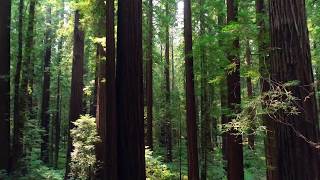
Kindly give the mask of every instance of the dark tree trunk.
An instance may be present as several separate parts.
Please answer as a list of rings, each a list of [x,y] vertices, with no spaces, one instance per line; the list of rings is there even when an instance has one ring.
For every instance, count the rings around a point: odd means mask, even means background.
[[[107,144],[105,144],[106,132],[106,120],[107,122],[106,115],[106,86],[108,82],[106,80],[106,61],[104,60],[105,54],[102,44],[97,44],[97,59],[96,59],[98,70],[96,73],[98,77],[97,78],[97,88],[96,119],[97,131],[100,138],[102,141],[96,144],[96,159],[100,168],[98,170],[95,175],[97,179],[105,179],[104,174],[105,176],[105,159],[106,153],[105,149]],[[101,14],[98,18],[97,28],[97,32],[96,37],[103,37],[106,33],[106,6],[103,0],[97,0],[96,3],[97,11],[101,12]]]
[[[148,37],[147,44],[148,46],[146,50],[147,56],[146,85],[146,91],[147,111],[147,115],[146,144],[152,151],[153,149],[153,55],[152,57],[153,51],[153,22],[153,0],[149,0],[148,3],[149,3],[148,16]]]
[[[166,103],[165,118],[165,136],[166,156],[166,161],[168,162],[172,162],[172,134],[171,121],[171,117],[170,108],[171,110],[170,101],[170,52],[169,33],[169,22],[166,22],[165,33],[165,81],[165,99]],[[166,10],[166,16],[169,17],[169,5],[167,1],[165,6]]]
[[[145,158],[144,135],[144,111],[143,107],[144,103],[143,98],[143,86],[142,53],[142,4],[141,0],[124,0],[118,2],[118,27],[117,66],[117,74],[116,78],[117,98],[118,149],[121,149],[121,153],[117,153],[118,159],[118,179],[124,179],[141,180],[146,178],[145,169]]]
[[[106,174],[105,176],[109,180],[118,179],[118,143],[117,139],[118,133],[118,129],[116,115],[116,74],[115,69],[116,71],[115,52],[115,30],[114,15],[115,17],[114,8],[114,0],[107,0],[106,19],[106,53],[106,80],[107,84],[106,85],[106,127],[105,148],[106,152],[105,157],[105,169]],[[112,144],[112,146],[109,145]]]
[[[68,141],[67,150],[66,168],[65,179],[70,178],[69,174],[70,172],[71,153],[73,150],[72,139],[70,136],[70,130],[74,128],[74,126],[73,122],[75,122],[80,116],[82,112],[82,108],[83,86],[83,72],[84,66],[83,68],[84,58],[84,32],[81,27],[80,22],[80,14],[79,10],[76,10],[75,14],[74,27],[74,42],[73,53],[72,74],[71,91],[69,117]]]
[[[23,46],[23,16],[24,2],[25,1],[21,0],[19,2],[19,10],[18,31],[18,55],[16,68],[14,80],[14,88],[15,86],[14,93],[14,120],[13,125],[14,125],[13,129],[14,129],[13,147],[13,151],[12,156],[13,154],[12,160],[13,160],[12,164],[12,168],[14,169],[16,168],[17,160],[18,157],[14,157],[14,155],[19,153],[19,149],[18,146],[22,148],[22,143],[17,140],[21,138],[21,121],[19,116],[20,112],[20,105],[19,101],[20,93],[20,85],[21,71],[21,67],[23,55],[22,56]]]
[[[21,165],[21,159],[25,154],[23,142],[23,130],[25,122],[31,115],[31,111],[30,111],[32,95],[29,90],[32,86],[30,79],[32,79],[33,73],[33,69],[31,63],[31,55],[34,43],[33,40],[34,34],[35,12],[36,0],[31,0],[29,7],[29,15],[28,26],[26,34],[25,47],[25,54],[24,52],[25,57],[22,63],[21,86],[21,92],[18,93],[17,102],[19,104],[16,108],[17,111],[16,118],[14,121],[14,131],[12,159],[12,166],[14,170]],[[16,84],[18,79],[16,75]]]
[[[231,72],[228,72],[227,79],[227,85],[228,89],[227,91],[228,107],[232,112],[237,113],[240,111],[241,96],[240,77],[240,73],[239,44],[239,38],[234,36],[235,40],[232,43],[232,45],[227,53],[230,63],[235,65],[235,70]],[[243,158],[242,135],[235,135],[236,131],[232,129],[227,132],[227,160],[228,180],[244,180]],[[237,15],[238,9],[237,2],[233,0],[227,0],[227,22],[229,23],[237,21]],[[227,122],[231,122],[233,117],[227,117]]]
[[[191,0],[184,0],[184,28],[185,50],[185,62],[186,84],[186,98],[187,126],[188,160],[188,175],[189,179],[195,180],[199,180],[198,158],[197,139],[197,134],[196,111],[195,95],[194,82],[193,62],[192,41],[192,25],[191,4]]]
[[[255,147],[255,137],[254,133],[255,129],[254,118],[255,114],[253,113],[255,112],[253,108],[252,108],[249,115],[250,117],[250,119],[248,120],[252,121],[248,123],[250,123],[250,128],[248,134],[248,142],[249,148],[253,150]],[[247,40],[246,45],[246,54],[245,61],[246,59],[246,64],[250,70],[252,67],[252,58],[250,44],[249,40]],[[249,99],[252,99],[253,97],[253,88],[252,79],[251,77],[247,77],[246,79],[247,87],[247,94]]]
[[[260,85],[261,87],[261,91],[262,95],[266,94],[269,90],[270,70],[270,64],[268,56],[268,51],[267,51],[269,43],[268,39],[268,34],[266,22],[265,17],[267,15],[266,11],[265,2],[264,0],[256,0],[256,15],[258,31],[259,31],[258,36],[258,43],[259,65],[259,71],[261,75]],[[268,115],[263,115],[262,118],[267,129],[265,143],[266,162],[267,170],[267,179],[271,180],[277,180],[278,178],[277,170],[276,165],[276,160],[275,135],[274,127],[275,123]],[[262,101],[267,101],[267,99],[262,99]]]
[[[0,105],[0,142],[1,146],[0,159],[0,170],[6,170],[8,173],[10,170],[10,30],[11,8],[11,0],[2,0],[0,3],[0,43],[1,41],[0,48],[0,64],[1,62],[0,71],[0,100],[1,98]]]
[[[51,41],[52,43],[51,36],[51,8],[47,6],[47,21],[46,19],[47,28],[45,36],[45,50],[43,76],[43,85],[42,96],[41,117],[41,127],[42,127],[44,131],[42,136],[41,151],[41,159],[45,164],[49,163],[49,147],[48,149],[49,141],[49,133],[50,115],[49,111],[50,91],[50,75],[51,53]]]
[[[297,115],[289,115],[284,112],[278,112],[275,114],[276,118],[275,136],[276,150],[274,155],[277,160],[276,169],[278,175],[278,179],[285,180],[298,180],[302,179],[309,180],[320,180],[319,163],[319,151],[312,142],[319,143],[319,125],[315,92],[313,84],[314,80],[312,69],[309,40],[304,0],[286,0],[282,1],[274,0],[270,0],[269,4],[270,16],[271,52],[270,60],[271,78],[274,86],[292,81],[298,81],[298,85],[293,85],[287,88],[296,99],[295,104],[300,113]]]

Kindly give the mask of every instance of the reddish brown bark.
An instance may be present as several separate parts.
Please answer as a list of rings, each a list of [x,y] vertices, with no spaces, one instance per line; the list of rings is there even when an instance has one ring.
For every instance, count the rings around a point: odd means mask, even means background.
[[[305,4],[305,0],[286,0],[282,1],[274,0],[270,0],[269,4],[270,16],[270,28],[271,44],[270,69],[271,79],[274,86],[292,81],[298,81],[298,84],[287,88],[297,99],[294,104],[298,109],[300,113],[297,115],[289,115],[284,112],[276,112],[275,127],[275,145],[276,170],[279,180],[298,180],[302,179],[311,180],[316,180],[320,179],[319,164],[319,151],[312,142],[319,143],[319,124],[315,92],[313,84],[314,80],[312,66],[309,40],[306,16]]]
[[[11,7],[11,0],[2,0],[0,3],[0,62],[1,63],[0,70],[0,127],[0,142],[1,146],[0,159],[0,170],[6,170],[8,173],[10,170],[10,29]]]
[[[47,6],[47,28],[45,36],[45,45],[46,49],[45,50],[43,80],[42,100],[41,109],[41,127],[42,127],[44,131],[42,135],[41,150],[41,160],[45,163],[49,163],[49,131],[50,115],[49,111],[50,91],[50,74],[51,52],[51,26],[50,28],[51,22],[51,8]]]
[[[197,141],[197,134],[196,111],[195,97],[194,80],[193,63],[192,40],[192,23],[191,4],[191,0],[184,0],[184,28],[185,50],[185,62],[186,84],[186,99],[187,125],[188,161],[188,175],[189,179],[195,180],[199,179],[198,156]]]
[[[121,149],[121,153],[117,153],[118,161],[118,179],[124,179],[141,180],[146,178],[145,167],[144,127],[144,104],[143,91],[142,44],[142,4],[141,0],[124,0],[118,2],[118,17],[117,66],[116,78],[117,106],[118,143],[118,149]]]
[[[228,107],[232,112],[237,113],[240,111],[241,98],[240,75],[240,67],[239,50],[240,46],[238,37],[234,37],[234,40],[230,48],[229,52],[227,52],[230,63],[235,65],[235,69],[231,72],[228,72],[227,79],[227,85],[228,89],[227,91]],[[236,131],[231,129],[227,134],[227,162],[228,180],[244,180],[243,158],[242,135],[236,135]],[[233,0],[227,0],[227,23],[237,22],[238,9],[237,2]],[[232,118],[230,115],[227,119],[228,122],[231,122]]]
[[[111,180],[118,179],[118,161],[117,157],[118,149],[118,145],[117,136],[118,130],[116,115],[116,76],[115,68],[116,70],[115,55],[115,32],[114,27],[115,29],[114,18],[115,14],[114,13],[114,0],[109,0],[105,2],[107,2],[106,21],[106,41],[107,39],[106,48],[106,80],[107,84],[106,85],[106,131],[105,147],[106,151],[105,159],[106,173],[105,177]],[[112,146],[109,145],[112,144]]]
[[[67,151],[66,168],[65,179],[67,179],[71,177],[69,175],[70,171],[71,153],[73,149],[72,143],[72,139],[70,136],[70,130],[74,128],[74,126],[73,122],[75,122],[80,116],[82,112],[82,108],[83,86],[83,74],[84,52],[84,32],[81,27],[80,20],[80,14],[79,10],[76,10],[75,14],[74,25],[74,36],[73,40],[74,40],[73,54],[72,71],[71,94],[70,100],[69,119],[68,140]]]

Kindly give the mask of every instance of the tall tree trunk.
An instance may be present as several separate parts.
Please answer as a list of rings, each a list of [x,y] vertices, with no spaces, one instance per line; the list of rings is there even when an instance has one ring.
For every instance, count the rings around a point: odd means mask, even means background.
[[[208,151],[210,147],[210,129],[209,131],[210,125],[209,105],[208,92],[208,82],[207,78],[208,74],[207,69],[207,60],[205,46],[207,45],[201,44],[200,46],[200,50],[201,72],[201,102],[200,106],[201,110],[201,179],[205,180],[206,178],[207,180],[207,168],[208,164],[207,159]],[[204,7],[205,0],[199,0],[200,12],[200,34],[199,34],[201,39],[204,38],[205,32],[205,13],[203,5]]]
[[[185,51],[185,56],[186,90],[186,98],[187,126],[188,160],[188,177],[193,180],[198,180],[199,178],[198,160],[197,137],[196,109],[195,97],[194,80],[193,63],[192,40],[192,23],[191,4],[191,0],[184,0],[184,29]]]
[[[267,15],[266,11],[265,2],[264,0],[256,0],[256,12],[257,26],[259,31],[258,36],[258,43],[259,65],[259,71],[261,75],[260,85],[261,87],[261,91],[262,95],[266,94],[269,90],[270,70],[270,63],[267,55],[268,53],[267,49],[269,44],[268,39],[268,35],[267,26],[265,18],[266,14]],[[262,118],[267,128],[267,133],[265,141],[266,164],[267,168],[267,179],[271,180],[278,180],[277,166],[276,149],[275,133],[274,129],[275,123],[268,115],[263,115]],[[267,99],[262,99],[262,101],[267,101]]]
[[[234,113],[238,113],[240,110],[241,98],[240,75],[240,66],[239,51],[240,47],[239,42],[239,38],[234,36],[235,40],[232,41],[232,45],[227,53],[228,59],[231,64],[235,65],[235,70],[228,72],[227,79],[227,83],[228,91],[227,89],[228,108]],[[228,180],[244,180],[243,158],[242,135],[235,135],[236,131],[232,129],[227,132],[227,160]],[[229,23],[233,22],[237,22],[238,8],[236,0],[227,0],[227,22]],[[227,119],[228,122],[231,122],[233,117],[228,116]]]
[[[0,3],[0,43],[1,41],[0,48],[0,60],[1,64],[0,69],[0,100],[1,98],[0,105],[0,143],[2,147],[0,154],[0,170],[6,170],[8,173],[10,170],[10,30],[11,8],[11,0],[2,0]]]
[[[172,159],[172,135],[171,120],[171,116],[170,109],[171,111],[170,98],[170,55],[169,30],[169,22],[166,22],[165,33],[165,95],[166,107],[165,114],[165,136],[166,156],[166,161],[171,163]],[[167,1],[165,5],[166,16],[169,17],[169,5]]]
[[[41,126],[44,130],[43,135],[42,133],[41,152],[41,159],[45,164],[49,163],[49,147],[48,149],[49,141],[49,133],[50,115],[49,111],[50,91],[50,75],[51,53],[51,41],[52,43],[51,36],[51,7],[47,7],[47,21],[46,19],[47,28],[45,36],[45,50],[43,76],[43,85],[42,96],[41,117]]]
[[[17,117],[14,121],[14,131],[12,159],[13,170],[22,165],[20,160],[24,155],[23,135],[23,131],[24,125],[26,120],[28,120],[31,114],[30,110],[31,104],[30,100],[32,95],[30,89],[32,85],[30,85],[30,79],[32,78],[33,70],[31,63],[31,55],[34,43],[34,34],[35,12],[36,0],[31,0],[29,7],[29,17],[25,43],[25,54],[24,52],[25,57],[22,63],[21,84],[21,92],[18,93],[18,101],[19,105],[16,107],[19,108],[16,113]],[[16,84],[18,79],[16,75]]]
[[[18,142],[21,137],[21,121],[19,116],[20,112],[20,105],[19,101],[20,93],[20,85],[21,71],[21,67],[23,55],[22,56],[23,46],[23,18],[24,0],[20,0],[19,3],[19,10],[18,31],[18,55],[16,69],[14,79],[14,116],[14,120],[13,125],[14,125],[13,129],[14,133],[13,144],[13,156],[18,153],[19,150],[18,146],[22,147],[22,146],[21,142]],[[12,163],[12,168],[15,169],[16,167],[17,161],[16,163],[17,159],[16,157],[12,157],[13,162]]]
[[[276,150],[274,155],[277,160],[276,169],[278,175],[278,179],[285,180],[316,179],[320,179],[319,151],[312,142],[319,143],[319,125],[317,107],[314,88],[313,84],[314,80],[312,69],[310,48],[304,0],[286,0],[282,1],[274,0],[270,0],[269,4],[270,16],[271,51],[270,64],[272,85],[276,87],[280,84],[286,83],[292,81],[298,81],[298,84],[287,88],[297,100],[295,100],[295,105],[300,113],[297,115],[288,114],[284,112],[276,112],[276,123],[275,132]]]
[[[153,51],[153,4],[153,0],[149,0],[148,2],[149,4],[147,17],[148,19],[148,35],[147,44],[148,46],[146,50],[147,52],[147,56],[146,85],[146,91],[147,111],[147,117],[146,142],[146,146],[148,146],[152,151],[153,149],[153,55],[152,57]]]
[[[249,148],[253,150],[255,147],[255,134],[254,136],[255,127],[254,120],[255,112],[253,108],[250,111],[250,115],[249,113],[250,119],[248,120],[252,121],[250,123],[250,128],[248,134],[248,142]],[[250,44],[249,40],[247,40],[246,43],[246,58],[245,56],[246,64],[250,70],[251,67],[252,69],[252,58]],[[252,79],[251,77],[247,77],[246,79],[247,87],[247,94],[249,99],[252,99],[253,97],[253,88]]]
[[[74,128],[74,124],[73,124],[80,116],[82,111],[83,83],[83,77],[84,49],[84,32],[80,24],[80,14],[79,10],[76,10],[75,14],[74,27],[74,39],[73,37],[74,43],[73,52],[72,75],[71,90],[69,119],[68,140],[67,151],[66,168],[65,179],[71,178],[69,174],[70,172],[71,153],[73,150],[72,139],[70,136],[70,130]]]
[[[118,57],[117,62],[117,74],[116,78],[117,98],[118,148],[123,152],[117,153],[118,157],[118,179],[124,179],[141,180],[146,178],[145,169],[145,158],[144,135],[144,112],[143,107],[144,103],[143,98],[143,81],[142,58],[142,4],[141,0],[124,0],[118,2],[118,40],[117,53]]]
[[[58,166],[58,163],[60,147],[60,143],[61,135],[60,137],[61,131],[61,65],[62,55],[61,51],[63,48],[63,40],[62,36],[59,40],[58,45],[58,55],[57,60],[58,70],[57,81],[56,100],[56,111],[54,123],[55,127],[55,136],[54,140],[55,140],[54,144],[55,149],[54,150],[54,156],[53,165],[57,170]],[[64,19],[64,15],[65,7],[64,0],[62,0],[62,9],[60,12],[60,17],[63,22]]]
[[[98,135],[100,136],[101,142],[97,143],[96,148],[96,159],[99,164],[101,162],[100,167],[96,173],[96,178],[100,179],[104,179],[105,171],[105,157],[106,153],[105,148],[107,147],[105,143],[106,134],[106,86],[108,82],[106,80],[106,61],[104,60],[105,54],[102,44],[97,44],[97,58],[96,60],[98,69],[97,74],[98,78],[97,87],[97,97],[96,122]],[[101,12],[101,14],[98,18],[97,28],[97,32],[96,36],[100,38],[106,35],[106,6],[103,0],[97,0],[96,3],[97,11]],[[110,42],[105,42],[108,43]]]
[[[105,146],[106,152],[105,159],[106,173],[105,177],[109,180],[118,179],[118,143],[117,139],[118,133],[118,129],[116,115],[116,77],[115,46],[115,30],[114,15],[115,17],[114,8],[114,0],[107,0],[106,17],[107,17],[106,22],[106,56],[107,61],[106,62],[106,89],[106,129]],[[109,145],[112,144],[112,146]]]

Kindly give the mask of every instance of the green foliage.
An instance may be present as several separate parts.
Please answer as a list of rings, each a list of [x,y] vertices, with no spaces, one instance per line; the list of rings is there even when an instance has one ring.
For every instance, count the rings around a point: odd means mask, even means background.
[[[177,179],[177,174],[173,173],[165,164],[160,161],[160,157],[154,157],[152,151],[151,151],[148,149],[147,148],[145,152],[146,164],[146,171],[147,179],[150,180],[168,180]]]
[[[99,143],[99,138],[96,131],[96,127],[95,118],[90,117],[89,115],[85,115],[80,117],[74,124],[75,128],[71,130],[71,135],[73,142],[74,149],[71,155],[71,174],[73,178],[80,179],[87,179],[92,171],[93,172],[96,161],[95,152],[95,146],[98,141]]]

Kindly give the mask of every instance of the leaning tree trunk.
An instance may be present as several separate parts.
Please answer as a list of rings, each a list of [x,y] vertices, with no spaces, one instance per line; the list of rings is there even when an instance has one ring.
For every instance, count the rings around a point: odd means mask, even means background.
[[[240,66],[239,51],[240,47],[239,42],[239,37],[234,37],[235,40],[233,42],[228,53],[228,59],[231,64],[235,65],[235,70],[228,72],[227,79],[227,83],[228,91],[227,89],[228,108],[234,113],[238,113],[240,110],[241,98],[240,75]],[[227,132],[227,160],[228,180],[244,180],[243,157],[242,136],[237,134],[237,133],[233,128]],[[227,22],[229,23],[233,22],[237,22],[237,18],[238,10],[237,2],[234,0],[227,0]],[[226,118],[228,122],[231,122],[233,117],[230,116]]]
[[[6,170],[8,173],[10,170],[10,29],[11,7],[11,0],[2,0],[0,3],[0,62],[1,63],[0,70],[0,127],[0,142],[1,146],[0,157],[0,170]]]
[[[272,85],[276,87],[295,80],[297,83],[285,88],[297,98],[294,103],[300,114],[295,115],[284,112],[275,112],[276,119],[272,119],[277,122],[274,129],[275,134],[276,150],[273,151],[277,163],[275,168],[278,175],[278,180],[320,180],[319,151],[317,144],[319,143],[319,125],[315,91],[313,84],[314,80],[312,69],[310,48],[304,0],[270,0],[269,4],[270,16],[271,51],[270,64],[270,70]]]
[[[117,106],[118,140],[118,149],[121,149],[121,152],[117,153],[118,161],[118,179],[124,179],[141,180],[146,178],[145,167],[144,127],[144,112],[143,85],[142,50],[142,4],[141,0],[123,0],[118,2],[118,16],[117,67],[116,77],[117,101]]]
[[[194,80],[193,63],[192,40],[192,23],[191,4],[191,0],[184,0],[184,28],[185,50],[185,65],[186,71],[185,69],[186,77],[186,103],[187,121],[187,125],[188,161],[188,177],[193,180],[198,180],[199,178],[198,160],[197,137],[196,109],[195,97]]]
[[[42,133],[41,152],[41,159],[45,164],[49,163],[49,134],[50,114],[49,110],[50,92],[50,74],[51,52],[51,41],[52,43],[51,36],[51,7],[47,7],[47,28],[45,36],[45,47],[46,47],[45,51],[43,75],[43,87],[42,96],[41,117],[41,126],[44,130],[43,135]]]
[[[73,54],[72,71],[71,94],[70,100],[69,119],[68,140],[67,151],[66,168],[65,179],[71,178],[69,174],[70,172],[71,153],[73,149],[72,140],[70,136],[70,130],[74,128],[74,124],[73,124],[80,116],[82,112],[82,108],[83,102],[82,104],[83,90],[83,72],[84,66],[83,68],[84,58],[84,33],[81,27],[80,22],[80,14],[79,10],[76,10],[75,14],[74,27],[74,36],[73,40],[74,40]]]

